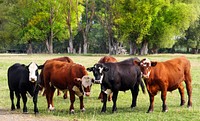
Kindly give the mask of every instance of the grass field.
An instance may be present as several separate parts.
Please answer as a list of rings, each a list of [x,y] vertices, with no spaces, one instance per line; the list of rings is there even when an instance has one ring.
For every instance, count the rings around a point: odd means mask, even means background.
[[[100,85],[96,85],[96,84],[92,86],[92,93],[90,97],[84,97],[84,102],[86,111],[82,113],[79,109],[79,100],[76,96],[75,107],[75,114],[70,116],[69,111],[69,107],[70,103],[69,98],[65,100],[60,96],[54,96],[54,102],[56,110],[52,112],[47,112],[47,105],[46,98],[40,95],[38,101],[38,106],[40,113],[41,118],[47,116],[53,117],[60,120],[71,120],[102,121],[149,121],[153,121],[157,120],[162,121],[195,121],[200,120],[200,66],[200,55],[184,55],[191,61],[192,69],[191,67],[193,93],[192,97],[193,101],[193,107],[188,110],[187,105],[181,107],[179,106],[180,102],[180,96],[177,90],[167,93],[167,97],[168,113],[163,113],[161,108],[162,104],[159,92],[155,98],[154,112],[149,114],[146,113],[149,105],[149,99],[148,94],[143,94],[141,90],[139,93],[137,102],[137,106],[133,111],[130,107],[131,103],[131,95],[130,91],[122,92],[119,93],[117,103],[118,110],[115,114],[111,113],[112,107],[112,102],[107,102],[107,112],[102,114],[101,112],[102,103],[97,98],[100,91]],[[17,62],[20,63],[28,64],[32,61],[36,62],[39,65],[44,63],[48,59],[64,56],[69,56],[75,63],[80,63],[86,67],[90,67],[94,65],[103,55],[87,55],[89,56],[73,55],[60,54],[50,55],[37,54],[29,55],[18,55],[0,54],[0,109],[5,109],[10,110],[11,103],[9,97],[9,91],[7,83],[7,71],[8,67]],[[139,59],[142,59],[146,57],[154,61],[163,61],[177,57],[182,55],[180,54],[157,54],[159,55],[139,56]],[[32,98],[28,98],[28,105],[27,103],[29,113],[33,113],[33,107]],[[116,59],[120,61],[134,56],[115,56]],[[187,102],[187,94],[185,89],[185,97]],[[89,73],[90,76],[93,76],[92,73]],[[18,110],[21,112],[23,110]],[[22,100],[21,105],[22,107]]]

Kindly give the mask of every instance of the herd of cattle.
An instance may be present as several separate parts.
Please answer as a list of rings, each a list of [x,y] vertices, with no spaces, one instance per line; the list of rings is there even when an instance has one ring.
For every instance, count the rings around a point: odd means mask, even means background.
[[[110,56],[103,56],[93,67],[85,68],[83,65],[75,63],[68,57],[62,57],[48,60],[42,65],[38,65],[33,62],[28,65],[21,64],[17,63],[9,67],[8,72],[8,84],[10,92],[11,106],[11,110],[15,110],[14,97],[14,93],[17,99],[16,108],[20,110],[20,97],[22,97],[23,103],[23,112],[27,114],[27,105],[26,107],[27,99],[26,95],[27,91],[33,98],[34,106],[34,110],[35,114],[38,113],[37,100],[39,91],[43,90],[43,95],[46,95],[47,103],[49,110],[54,110],[53,96],[56,89],[58,89],[58,93],[59,95],[59,90],[64,92],[64,98],[67,98],[67,91],[70,95],[70,100],[71,104],[69,109],[70,113],[74,113],[74,109],[75,95],[79,96],[80,103],[80,107],[81,111],[85,111],[83,100],[83,96],[89,96],[90,94],[91,87],[93,83],[101,85],[101,89],[99,97],[103,103],[102,107],[101,112],[106,112],[106,104],[107,100],[112,100],[113,102],[112,112],[115,112],[117,109],[116,103],[119,91],[131,90],[132,98],[131,108],[135,108],[140,85],[144,94],[145,90],[144,82],[149,95],[150,105],[147,112],[152,112],[154,109],[154,96],[161,90],[162,108],[163,113],[168,111],[166,100],[167,91],[172,91],[178,88],[181,98],[181,106],[185,104],[184,95],[184,87],[182,82],[185,81],[188,97],[188,107],[192,107],[192,83],[190,71],[191,66],[189,60],[184,57],[180,57],[170,60],[163,62],[153,62],[146,58],[141,60],[137,58],[132,58],[128,59],[118,62],[114,57]],[[88,76],[88,72],[93,72],[94,79]],[[39,69],[41,69],[40,74],[38,72]],[[144,81],[143,84],[142,77]]]

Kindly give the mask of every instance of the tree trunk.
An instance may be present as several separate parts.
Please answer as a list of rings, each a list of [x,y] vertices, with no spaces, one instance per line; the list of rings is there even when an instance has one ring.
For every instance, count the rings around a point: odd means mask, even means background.
[[[70,37],[69,42],[69,52],[67,53],[73,53],[73,37],[71,25],[71,9],[69,9],[68,12],[68,16],[66,22],[67,20],[68,29]],[[71,8],[71,0],[70,1],[70,5],[69,5]]]
[[[83,54],[87,54],[87,45],[88,47],[87,42],[87,37],[86,32],[83,32],[83,40],[84,38],[83,42],[84,40],[83,49]]]
[[[137,53],[137,47],[135,42],[132,42],[131,40],[129,41],[130,47],[130,55],[136,55]]]
[[[52,30],[53,25],[54,11],[52,7],[50,10],[50,16],[49,20],[50,30],[49,34],[47,35],[46,44],[47,49],[49,54],[52,54],[53,52],[53,40],[54,36],[53,29]]]
[[[143,41],[142,43],[142,47],[140,51],[140,55],[147,55],[148,53],[148,42],[147,41]]]
[[[78,53],[81,54],[82,49],[81,44],[79,44],[79,48]]]
[[[89,13],[88,8],[89,8],[88,4],[88,0],[86,0],[86,9],[85,7],[86,11],[86,14],[85,12],[86,16],[86,23],[85,27],[82,26],[81,28],[83,36],[84,41],[83,48],[83,53],[86,54],[87,54],[88,44],[88,37],[89,31],[92,25],[92,20],[94,16],[95,12],[95,1],[91,1],[93,2],[91,6],[90,5],[90,10],[91,10]],[[90,16],[88,16],[88,15],[90,12]]]
[[[28,54],[32,54],[33,53],[32,46],[32,41],[30,41],[32,40],[28,41],[28,47],[27,52]]]

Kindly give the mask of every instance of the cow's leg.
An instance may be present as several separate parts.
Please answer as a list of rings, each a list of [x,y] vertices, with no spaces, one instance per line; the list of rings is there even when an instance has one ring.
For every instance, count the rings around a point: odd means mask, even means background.
[[[60,94],[60,90],[58,88],[57,90],[57,96],[61,95]]]
[[[23,92],[21,93],[24,106],[23,107],[23,113],[27,113],[28,111],[27,110],[27,106],[26,105],[27,101],[26,92]]]
[[[184,87],[182,83],[181,82],[178,88],[181,98],[181,101],[180,106],[183,106],[185,104],[184,93]]]
[[[65,91],[63,97],[65,99],[67,99],[68,98],[67,91]]]
[[[149,113],[153,112],[154,108],[154,95],[150,94],[150,92],[147,93],[149,93],[150,105],[148,110],[147,113]]]
[[[114,91],[116,92],[113,92],[113,96],[112,97],[113,103],[112,112],[115,113],[113,112],[117,111],[116,100],[117,102],[118,91]]]
[[[162,108],[162,112],[167,112],[169,110],[167,109],[166,100],[167,90],[162,90],[161,93],[161,98],[163,103]]]
[[[74,108],[75,96],[75,92],[73,90],[69,90],[70,96],[70,102],[71,102],[69,111],[70,111],[71,114],[74,114]]]
[[[48,95],[49,95],[49,110],[51,111],[55,109],[53,99],[54,94],[55,90],[56,89],[52,86],[51,85],[50,92]]]
[[[103,104],[101,112],[104,112],[102,113],[106,112],[106,108],[107,98],[107,94],[103,92],[102,91],[103,95]]]
[[[17,109],[20,109],[20,95],[18,91],[15,91],[15,94],[17,98],[17,104],[16,105]]]
[[[11,103],[11,110],[15,110],[14,99],[14,91],[10,91],[10,95]]]
[[[132,97],[132,101],[131,108],[136,107],[136,103],[139,90],[139,83],[137,86],[137,83],[134,87],[134,89],[131,89]]]
[[[83,113],[85,110],[83,102],[83,96],[81,96],[79,97],[80,103],[80,109]]]
[[[33,98],[34,107],[34,111],[35,115],[37,113],[39,113],[37,105],[38,94],[39,90],[39,85],[36,85],[36,86]]]
[[[108,101],[112,101],[112,95],[114,94],[110,93],[108,97]]]
[[[188,72],[187,74],[186,72],[185,79],[186,86],[188,97],[188,107],[192,107],[192,86],[191,82],[192,82],[190,74],[190,72]]]

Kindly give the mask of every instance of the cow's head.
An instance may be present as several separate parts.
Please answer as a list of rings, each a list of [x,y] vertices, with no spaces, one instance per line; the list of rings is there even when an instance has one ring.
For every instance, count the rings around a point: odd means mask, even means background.
[[[95,80],[87,75],[86,75],[81,78],[75,78],[75,81],[81,82],[81,89],[77,88],[79,87],[74,86],[73,89],[78,96],[82,96],[82,93],[87,96],[91,95],[90,94],[92,84],[94,81]]]
[[[138,67],[139,65],[142,73],[143,78],[147,78],[148,79],[150,75],[151,71],[151,67],[152,67],[156,66],[157,62],[153,62],[151,61],[147,58],[144,59],[142,59],[139,63],[138,61],[134,61],[134,63],[138,65]]]
[[[44,67],[42,66],[38,66],[36,63],[32,62],[27,66],[29,73],[29,81],[34,83],[35,82],[39,79],[38,76],[38,69],[40,69]]]
[[[90,72],[92,71],[95,78],[94,83],[96,83],[101,84],[104,76],[104,72],[108,71],[109,69],[102,64],[100,63],[96,64],[92,67],[86,69]]]

